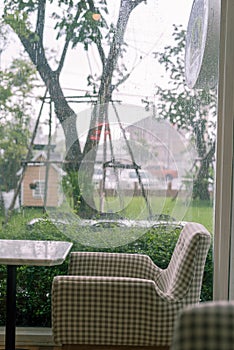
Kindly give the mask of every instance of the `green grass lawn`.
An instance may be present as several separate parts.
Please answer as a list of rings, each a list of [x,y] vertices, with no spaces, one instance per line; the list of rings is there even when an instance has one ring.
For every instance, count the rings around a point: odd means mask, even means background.
[[[211,202],[206,201],[191,201],[187,206],[181,201],[174,202],[170,197],[162,200],[160,198],[156,198],[151,202],[154,213],[162,213],[170,215],[176,218],[176,220],[183,221],[194,221],[202,224],[211,232],[213,232],[213,207]],[[25,208],[25,209],[18,213],[17,212],[12,215],[7,226],[3,226],[4,218],[2,215],[0,218],[1,222],[0,229],[0,237],[7,228],[8,233],[12,235],[12,237],[17,238],[17,232],[24,232],[27,224],[32,218],[40,217],[44,217],[47,215],[40,208],[36,209]],[[149,214],[144,199],[140,197],[134,197],[124,211],[120,212],[126,218],[139,220],[147,218]]]
[[[213,204],[207,201],[193,201],[190,206],[189,206],[184,218],[185,221],[191,221],[198,222],[202,224],[212,233],[213,231]]]
[[[179,221],[191,221],[198,222],[202,224],[211,232],[213,231],[213,204],[208,201],[203,201],[195,200],[197,201],[192,201],[188,204],[181,200],[180,199],[176,201],[171,198],[162,199],[158,198],[154,198],[151,203],[153,209],[155,213],[162,213],[170,215]],[[148,212],[143,198],[139,197],[135,197],[132,201],[123,213],[123,214],[130,218],[136,218],[143,219],[148,216]],[[144,210],[140,209],[144,206]]]

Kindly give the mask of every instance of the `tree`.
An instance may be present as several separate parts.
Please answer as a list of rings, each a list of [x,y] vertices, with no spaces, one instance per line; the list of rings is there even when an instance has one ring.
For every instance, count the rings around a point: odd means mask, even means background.
[[[160,53],[154,53],[155,57],[164,67],[167,74],[169,74],[169,86],[165,88],[156,85],[156,95],[159,100],[157,107],[159,115],[163,118],[167,119],[179,129],[183,129],[189,133],[196,146],[198,157],[197,162],[195,166],[196,170],[196,174],[194,180],[193,197],[206,200],[209,199],[209,192],[208,188],[210,173],[214,159],[215,151],[215,129],[217,94],[216,90],[194,89],[190,89],[186,86],[184,70],[185,71],[184,56],[186,36],[186,32],[179,26],[174,25],[174,30],[173,34],[175,42],[175,46],[168,46],[164,48],[164,52]]]
[[[0,70],[0,118],[1,122],[0,127],[0,189],[8,192],[16,187],[17,181],[17,171],[20,170],[22,158],[26,155],[30,137],[30,131],[28,127],[32,111],[32,103],[28,96],[28,94],[32,91],[36,77],[34,68],[31,63],[21,59],[14,59],[9,68],[4,70]]]
[[[107,119],[107,106],[112,97],[113,92],[119,84],[127,79],[130,73],[122,74],[126,67],[121,67],[119,60],[124,53],[124,36],[131,12],[145,0],[121,0],[116,24],[108,23],[105,18],[108,13],[107,5],[105,0],[52,0],[48,1],[44,0],[17,1],[5,0],[4,13],[4,20],[17,35],[48,90],[51,100],[53,101],[56,115],[63,128],[65,136],[67,151],[66,158],[69,162],[68,171],[77,171],[84,157],[93,150],[93,159],[95,155],[95,150],[100,140],[91,136],[97,125],[105,127]],[[88,50],[91,45],[96,47],[102,67],[102,71],[100,79],[96,81],[92,76],[88,76],[88,81],[97,91],[97,107],[91,119],[89,130],[83,151],[82,151],[76,127],[76,114],[65,98],[60,82],[60,77],[68,51],[78,46],[78,44],[83,44],[84,49]],[[54,70],[50,64],[44,43],[45,33],[46,11],[50,4],[57,8],[52,15],[55,22],[54,29],[57,35],[57,39],[64,42],[62,53]],[[87,176],[87,181],[91,181],[94,169],[89,169]],[[105,53],[104,43],[108,44],[109,49]],[[75,140],[71,146],[69,140]]]

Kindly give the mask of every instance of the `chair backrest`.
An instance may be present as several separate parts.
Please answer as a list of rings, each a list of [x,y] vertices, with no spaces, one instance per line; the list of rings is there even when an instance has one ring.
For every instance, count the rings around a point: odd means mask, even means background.
[[[186,295],[185,304],[191,303],[195,303],[199,301],[204,268],[208,250],[210,246],[211,238],[210,234],[204,226],[198,223],[188,222],[182,230],[168,266],[165,270],[159,269],[147,255],[119,253],[90,252],[71,252],[68,273],[69,275],[92,276],[108,276],[140,278],[154,280],[162,291],[173,298],[182,299]]]
[[[162,273],[157,282],[162,290],[167,294],[175,298],[183,299],[186,296],[186,304],[191,303],[195,303],[199,301],[202,281],[205,263],[211,240],[211,235],[204,226],[198,223],[188,222],[184,227],[181,232],[168,266]]]
[[[188,306],[181,312],[176,322],[174,332],[171,350],[234,350],[234,301],[214,301],[212,302],[207,302],[201,303],[195,306]]]

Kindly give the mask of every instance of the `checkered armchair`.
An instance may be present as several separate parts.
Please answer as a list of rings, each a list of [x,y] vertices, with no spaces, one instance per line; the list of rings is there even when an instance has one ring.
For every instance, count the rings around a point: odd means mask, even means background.
[[[212,302],[201,303],[198,305],[188,306],[181,312],[176,321],[171,350],[234,350],[234,301],[214,301]]]
[[[135,254],[91,252],[72,252],[70,257],[69,272],[68,276],[56,276],[53,281],[52,292],[52,327],[55,344],[63,344],[101,345],[116,346],[148,346],[168,349],[171,341],[175,321],[180,310],[189,304],[194,304],[199,302],[203,272],[207,254],[210,244],[210,234],[200,223],[187,223],[182,230],[168,266],[165,270],[155,265],[147,255]]]

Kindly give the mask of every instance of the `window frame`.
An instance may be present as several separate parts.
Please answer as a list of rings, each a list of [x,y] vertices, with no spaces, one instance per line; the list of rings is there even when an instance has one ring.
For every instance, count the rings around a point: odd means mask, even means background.
[[[36,187],[33,191],[33,198],[39,199],[44,197],[45,193],[45,181],[43,180],[35,180],[34,183],[36,186]]]
[[[216,176],[215,193],[214,216],[214,265],[213,300],[231,299],[230,286],[233,283],[231,273],[231,260],[232,256],[231,241],[234,232],[232,219],[233,215],[233,156],[234,136],[233,127],[234,105],[234,69],[233,65],[234,59],[234,24],[233,20],[234,8],[234,4],[233,0],[221,0],[221,12],[219,66],[218,101],[216,160]]]

